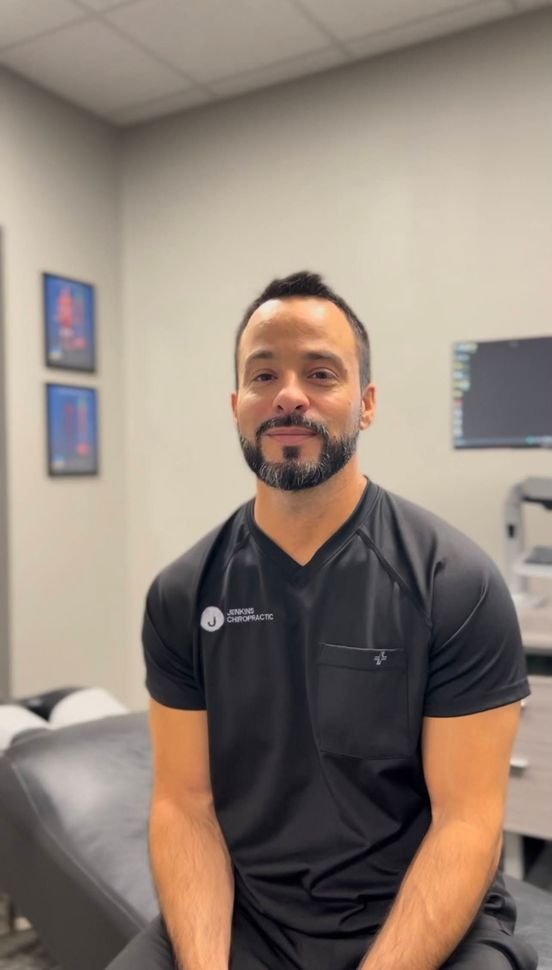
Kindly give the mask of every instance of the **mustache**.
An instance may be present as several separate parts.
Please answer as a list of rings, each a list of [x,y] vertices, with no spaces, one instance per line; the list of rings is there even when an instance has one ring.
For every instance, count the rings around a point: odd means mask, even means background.
[[[299,427],[324,437],[328,439],[328,432],[326,427],[316,422],[305,419],[298,415],[290,414],[285,419],[279,418],[274,418],[266,421],[257,429],[257,438],[259,438],[268,431],[277,428]]]

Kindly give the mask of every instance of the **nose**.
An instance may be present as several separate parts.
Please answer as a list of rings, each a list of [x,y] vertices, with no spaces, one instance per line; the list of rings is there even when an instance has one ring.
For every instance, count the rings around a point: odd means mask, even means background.
[[[280,387],[275,396],[274,401],[274,406],[279,412],[290,413],[296,411],[302,413],[308,409],[310,402],[301,385],[296,379],[286,379]]]

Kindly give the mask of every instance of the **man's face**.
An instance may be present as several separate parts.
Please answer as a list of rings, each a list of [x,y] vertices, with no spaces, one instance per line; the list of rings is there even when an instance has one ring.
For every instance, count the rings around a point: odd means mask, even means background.
[[[370,423],[375,404],[373,384],[361,395],[355,335],[344,313],[331,302],[316,298],[292,298],[266,301],[252,315],[241,337],[238,362],[239,390],[232,395],[232,406],[243,453],[247,463],[260,480],[275,488],[295,491],[320,485],[343,468],[355,452],[359,432]]]

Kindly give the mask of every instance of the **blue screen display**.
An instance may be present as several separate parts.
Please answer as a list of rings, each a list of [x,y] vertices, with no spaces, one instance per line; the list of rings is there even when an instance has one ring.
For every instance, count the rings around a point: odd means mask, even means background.
[[[552,447],[552,336],[487,341],[467,341],[455,343],[453,347],[453,444],[456,449],[465,448],[521,447],[527,448]]]

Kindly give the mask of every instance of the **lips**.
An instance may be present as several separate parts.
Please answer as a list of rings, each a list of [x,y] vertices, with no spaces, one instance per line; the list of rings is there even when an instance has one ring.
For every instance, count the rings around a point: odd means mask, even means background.
[[[267,435],[273,437],[310,437],[315,436],[315,433],[309,430],[291,427],[289,428],[285,428],[277,429],[267,432]]]
[[[279,429],[267,432],[267,436],[271,437],[284,445],[301,445],[305,439],[316,437],[314,432],[303,430],[305,429],[289,427],[291,428]]]

